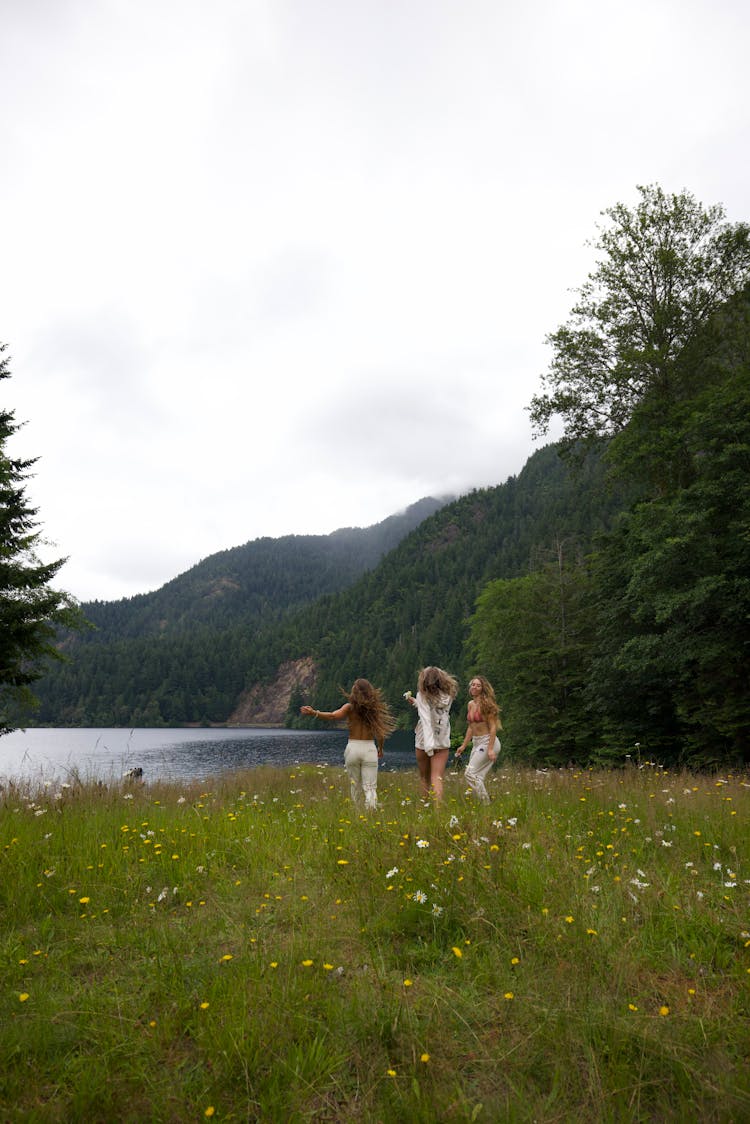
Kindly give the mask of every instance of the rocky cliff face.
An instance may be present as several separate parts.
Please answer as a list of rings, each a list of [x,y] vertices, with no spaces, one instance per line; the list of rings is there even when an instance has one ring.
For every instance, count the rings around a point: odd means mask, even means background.
[[[293,690],[300,689],[308,693],[314,687],[317,675],[317,669],[312,657],[304,657],[297,660],[289,661],[281,665],[273,682],[269,684],[253,686],[242,694],[236,708],[227,721],[227,725],[245,725],[274,726],[283,725]]]

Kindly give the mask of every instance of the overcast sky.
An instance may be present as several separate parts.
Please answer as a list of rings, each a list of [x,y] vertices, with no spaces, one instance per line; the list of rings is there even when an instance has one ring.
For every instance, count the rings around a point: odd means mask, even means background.
[[[729,221],[749,220],[750,7],[745,0],[142,0],[0,0],[0,340],[9,346],[12,378],[1,385],[4,401],[25,424],[10,451],[39,459],[28,492],[54,556],[69,556],[55,584],[82,600],[118,598],[155,589],[209,554],[260,537],[370,525],[418,499],[501,482],[519,471],[535,447],[526,408],[550,360],[544,337],[564,320],[593,260],[590,240],[604,207],[636,201],[636,184],[653,183],[725,206]]]

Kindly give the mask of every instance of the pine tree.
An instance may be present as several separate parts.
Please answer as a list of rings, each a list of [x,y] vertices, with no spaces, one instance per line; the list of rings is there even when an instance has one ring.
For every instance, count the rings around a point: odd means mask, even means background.
[[[43,564],[35,553],[40,539],[36,521],[37,509],[30,506],[25,493],[25,482],[35,461],[11,457],[7,450],[7,442],[20,429],[12,411],[0,409],[0,733],[7,733],[18,726],[35,701],[29,687],[43,672],[48,658],[60,655],[54,645],[57,626],[79,627],[81,622],[80,610],[68,594],[50,588],[50,583],[66,559]],[[8,357],[3,356],[7,345],[0,345],[0,380],[10,377]]]

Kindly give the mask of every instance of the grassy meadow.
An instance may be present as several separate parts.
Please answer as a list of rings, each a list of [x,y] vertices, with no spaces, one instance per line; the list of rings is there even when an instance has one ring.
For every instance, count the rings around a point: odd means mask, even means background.
[[[324,1121],[328,1122],[750,1121],[750,777],[743,775],[702,776],[633,767],[620,772],[499,768],[491,779],[492,804],[483,807],[465,794],[462,773],[449,771],[442,807],[425,806],[419,799],[416,772],[380,774],[380,812],[367,816],[350,803],[343,768],[309,766],[242,772],[199,785],[6,785],[0,794],[0,1121]]]

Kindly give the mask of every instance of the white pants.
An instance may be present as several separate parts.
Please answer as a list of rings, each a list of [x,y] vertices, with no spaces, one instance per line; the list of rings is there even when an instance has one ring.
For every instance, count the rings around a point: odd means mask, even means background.
[[[347,744],[344,757],[345,767],[350,780],[351,797],[354,803],[359,803],[363,794],[366,808],[370,810],[377,810],[377,792],[378,758],[377,748],[372,741],[350,739]]]
[[[491,770],[493,763],[489,758],[489,734],[473,738],[471,755],[465,771],[466,781],[482,803],[489,803],[490,798],[485,785],[485,779]],[[500,752],[500,741],[495,737],[494,750],[497,756]]]

